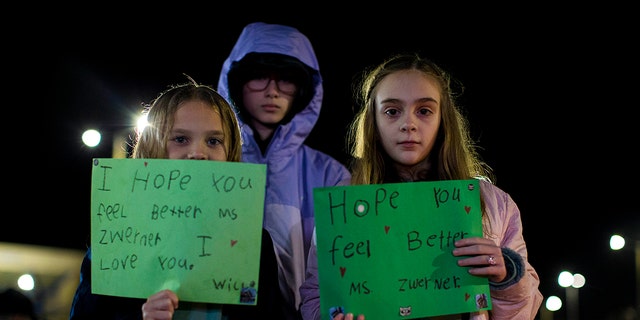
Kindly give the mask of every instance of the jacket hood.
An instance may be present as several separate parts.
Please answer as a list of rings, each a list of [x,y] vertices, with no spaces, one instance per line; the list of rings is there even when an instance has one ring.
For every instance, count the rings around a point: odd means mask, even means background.
[[[289,122],[284,123],[276,131],[272,139],[272,143],[279,143],[278,149],[290,149],[286,152],[291,152],[291,148],[296,148],[303,144],[313,128],[318,119],[322,102],[323,94],[322,79],[320,75],[317,57],[309,39],[297,29],[289,26],[259,22],[253,22],[244,27],[230,54],[223,64],[218,82],[218,92],[233,103],[229,88],[228,74],[234,64],[241,60],[249,53],[272,53],[285,55],[295,58],[314,71],[312,78],[312,86],[313,90],[309,102],[298,111]],[[243,128],[243,135],[253,136],[252,131],[240,116],[239,123]],[[237,110],[240,106],[234,106]],[[250,140],[244,139],[245,143]],[[289,145],[285,147],[282,143]]]

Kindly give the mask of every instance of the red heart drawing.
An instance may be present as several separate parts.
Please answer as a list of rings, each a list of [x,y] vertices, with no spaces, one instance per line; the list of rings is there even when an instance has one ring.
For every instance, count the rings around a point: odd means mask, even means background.
[[[389,226],[385,226],[384,228],[385,230],[385,232],[387,235],[390,228]]]
[[[145,161],[144,164],[144,165],[146,168],[148,164],[149,163]]]
[[[232,247],[239,241],[236,240],[231,240],[231,247]]]
[[[340,267],[340,272],[342,277],[344,277],[345,271],[346,273],[346,268],[344,267]]]
[[[469,206],[465,206],[465,210],[468,215],[471,209],[471,207]]]
[[[465,294],[465,301],[466,301],[470,298],[470,294],[466,293]]]

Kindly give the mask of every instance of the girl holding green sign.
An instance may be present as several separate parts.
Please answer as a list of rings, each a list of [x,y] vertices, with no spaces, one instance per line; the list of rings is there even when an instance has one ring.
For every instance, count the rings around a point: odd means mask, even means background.
[[[467,122],[456,105],[450,76],[434,63],[415,54],[400,54],[390,58],[371,70],[363,79],[358,97],[361,107],[351,127],[349,138],[353,159],[351,165],[352,185],[380,184],[404,182],[479,179],[481,199],[483,237],[470,237],[457,240],[451,254],[458,258],[457,266],[467,268],[469,274],[488,279],[492,309],[481,308],[468,314],[444,315],[437,319],[534,319],[542,302],[538,274],[528,261],[519,209],[511,197],[492,183],[492,170],[480,159],[470,135]],[[318,271],[317,247],[314,241],[309,256],[306,280],[300,290],[302,301],[301,311],[305,320],[331,319],[335,320],[354,319],[364,320],[367,310],[349,310],[348,303],[342,306],[327,306],[321,310]],[[396,318],[409,317],[410,309],[400,308]],[[376,319],[377,314],[369,313],[368,318]]]
[[[138,135],[133,148],[132,158],[163,159],[184,159],[239,162],[241,158],[241,137],[235,113],[229,103],[211,87],[198,84],[189,77],[189,82],[174,86],[163,92],[146,108],[148,124]],[[96,294],[92,293],[91,276],[92,252],[89,247],[82,263],[79,284],[76,290],[70,314],[69,320],[89,319],[253,319],[261,317],[276,318],[284,317],[279,306],[283,304],[279,289],[277,264],[270,235],[266,230],[262,229],[258,298],[256,305],[196,303],[180,301],[177,294],[169,289],[152,294],[146,299]],[[256,292],[246,291],[253,299]],[[224,258],[220,258],[220,263],[224,263]]]

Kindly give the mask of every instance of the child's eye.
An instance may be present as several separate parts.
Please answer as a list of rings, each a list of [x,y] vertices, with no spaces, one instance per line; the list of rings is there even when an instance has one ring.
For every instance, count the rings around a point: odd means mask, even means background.
[[[426,108],[420,108],[418,112],[422,115],[427,115],[433,112],[430,109]]]
[[[218,145],[223,144],[223,141],[221,139],[217,138],[210,138],[208,141],[209,144],[212,145]]]
[[[187,142],[187,138],[184,136],[177,136],[172,139],[172,140],[178,143],[182,144]]]
[[[398,114],[400,112],[396,109],[388,109],[383,113],[387,114],[385,115],[394,116]]]

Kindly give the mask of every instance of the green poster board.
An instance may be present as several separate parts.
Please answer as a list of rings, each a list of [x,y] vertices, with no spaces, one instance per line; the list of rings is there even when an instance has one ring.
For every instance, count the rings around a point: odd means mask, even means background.
[[[140,298],[145,298],[163,289],[175,290],[182,301],[256,305],[258,282],[266,174],[266,165],[232,162],[159,159],[125,159],[93,158],[91,200],[92,292],[99,294]]]
[[[365,315],[367,320],[410,319],[491,309],[491,304],[487,279],[470,275],[467,267],[459,267],[455,262],[461,258],[452,256],[453,244],[458,239],[482,235],[482,227],[479,184],[477,180],[464,180],[330,187],[314,189],[315,217],[322,319],[329,319],[330,307],[341,307],[346,312]]]

